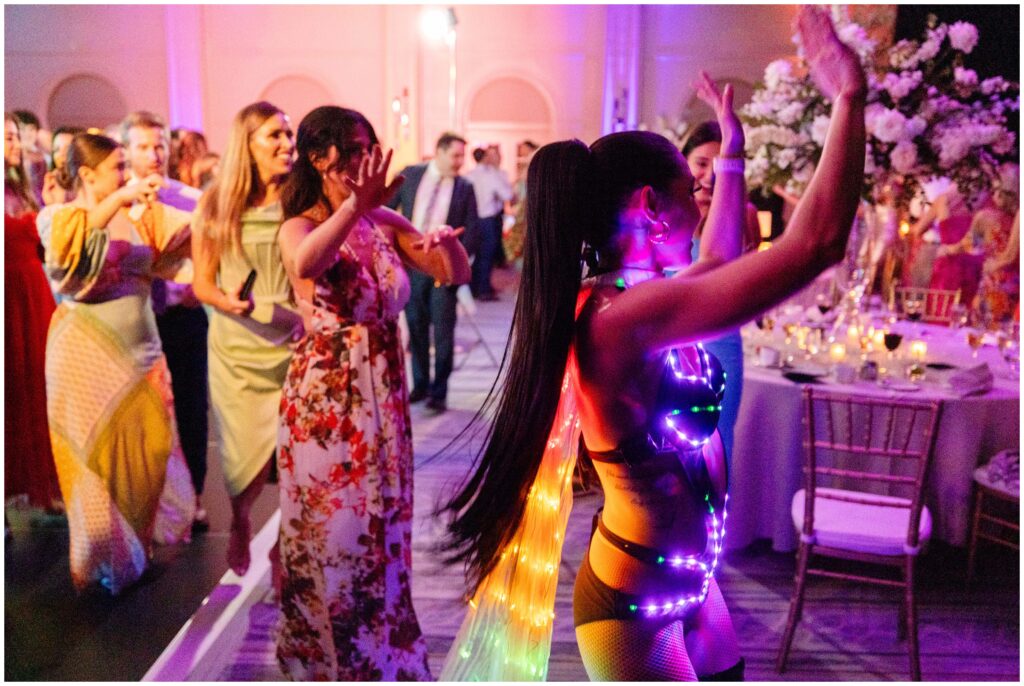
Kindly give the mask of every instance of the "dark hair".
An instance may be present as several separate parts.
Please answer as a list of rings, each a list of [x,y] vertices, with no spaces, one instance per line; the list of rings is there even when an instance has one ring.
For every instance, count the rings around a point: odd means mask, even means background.
[[[719,125],[716,121],[710,120],[701,123],[692,129],[687,135],[681,147],[681,152],[685,158],[696,148],[711,142],[721,143],[723,139],[721,129]]]
[[[84,128],[76,126],[60,126],[54,130],[51,139],[51,146],[52,148],[52,143],[58,135],[69,134],[73,136],[86,132]]]
[[[8,168],[5,157],[5,173],[4,178],[5,188],[10,189],[24,204],[29,211],[38,211],[38,204],[30,188],[23,158],[19,164]],[[19,122],[13,112],[4,112],[5,128],[8,122],[12,123],[17,127]]]
[[[435,146],[436,150],[447,150],[453,143],[458,142],[464,145],[467,143],[466,139],[459,135],[453,132],[445,132],[439,137]]]
[[[351,157],[361,151],[353,146],[352,140],[360,126],[364,127],[372,144],[379,143],[374,130],[365,116],[356,111],[336,106],[322,106],[313,110],[303,118],[299,125],[296,137],[296,149],[297,157],[291,173],[280,192],[284,219],[297,216],[320,203],[329,204],[323,192],[323,181],[313,162],[313,158],[326,158],[332,146],[337,148],[339,155],[338,166],[344,166]]]
[[[498,375],[507,370],[499,392],[496,383],[474,419],[474,423],[496,404],[496,413],[486,432],[485,445],[478,455],[477,466],[444,510],[450,513],[449,537],[444,546],[451,561],[463,561],[474,586],[489,572],[514,533],[525,510],[528,493],[536,475],[559,402],[560,390],[574,330],[575,309],[581,278],[581,249],[591,224],[592,156],[585,143],[574,140],[552,143],[540,149],[532,159],[528,172],[527,213],[523,273],[511,326],[511,333]]]
[[[474,470],[444,509],[451,517],[444,547],[451,561],[464,562],[474,588],[496,564],[522,519],[530,489],[535,479],[560,400],[561,386],[575,329],[575,311],[582,275],[581,255],[585,244],[605,250],[618,228],[618,216],[629,194],[647,184],[664,193],[684,165],[678,150],[664,137],[648,132],[625,132],[608,135],[589,148],[577,140],[553,143],[540,148],[533,157],[527,173],[527,214],[523,271],[509,338],[498,376],[508,369],[500,386],[497,380],[470,425],[474,424],[496,407]]]
[[[537,150],[539,145],[530,139],[525,139],[519,143],[519,145],[528,147],[532,150]]]
[[[41,128],[41,122],[36,114],[27,110],[14,110],[12,113],[16,121],[20,125],[30,125],[34,126],[38,129]]]
[[[473,150],[472,155],[476,163],[480,163],[486,155],[487,149],[484,147],[478,147]]]
[[[94,169],[121,146],[116,141],[104,135],[81,133],[74,137],[68,150],[65,166],[57,172],[57,181],[64,188],[68,190],[77,190],[80,183],[78,173],[81,168],[85,167]]]
[[[618,213],[633,192],[644,186],[651,186],[657,193],[668,194],[671,183],[681,175],[686,165],[680,153],[668,139],[656,133],[643,131],[629,131],[610,134],[598,139],[591,147],[595,159],[596,191],[595,224],[591,245],[603,259],[608,258],[613,248],[610,241],[618,230]]]

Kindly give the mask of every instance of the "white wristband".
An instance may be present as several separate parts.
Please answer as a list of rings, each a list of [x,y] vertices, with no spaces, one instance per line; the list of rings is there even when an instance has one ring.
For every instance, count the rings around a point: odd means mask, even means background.
[[[719,175],[725,173],[734,173],[743,174],[745,167],[745,160],[742,158],[729,158],[715,157],[713,160],[713,170],[714,174]]]

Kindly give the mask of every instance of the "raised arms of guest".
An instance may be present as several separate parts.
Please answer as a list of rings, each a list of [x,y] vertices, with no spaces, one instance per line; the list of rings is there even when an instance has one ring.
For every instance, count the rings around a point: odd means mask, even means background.
[[[459,284],[468,282],[470,275],[468,258],[457,238],[461,230],[445,227],[424,237],[403,216],[383,206],[396,192],[404,179],[400,176],[388,184],[386,178],[393,151],[383,153],[379,145],[371,146],[368,137],[362,144],[367,153],[350,159],[345,163],[336,147],[332,147],[327,157],[312,162],[324,179],[323,190],[332,211],[327,219],[319,223],[304,215],[290,218],[282,224],[279,240],[285,265],[292,278],[315,280],[335,262],[338,251],[361,219],[365,217],[385,231],[405,264],[426,273],[445,284]]]

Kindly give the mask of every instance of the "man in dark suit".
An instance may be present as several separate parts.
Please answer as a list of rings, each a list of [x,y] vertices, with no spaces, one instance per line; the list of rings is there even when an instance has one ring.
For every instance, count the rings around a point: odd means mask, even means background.
[[[424,234],[442,225],[465,229],[460,239],[470,255],[474,254],[478,236],[476,198],[471,183],[457,175],[465,160],[466,140],[454,133],[445,133],[438,139],[434,158],[429,163],[407,167],[401,173],[406,178],[398,193],[389,204],[394,209],[398,209]],[[446,411],[447,382],[453,368],[457,286],[437,286],[432,278],[410,267],[411,296],[405,310],[410,336],[410,349],[412,358],[413,386],[409,400],[414,403],[425,399],[428,413],[439,414]],[[430,325],[433,329],[435,355],[434,378],[430,379]]]

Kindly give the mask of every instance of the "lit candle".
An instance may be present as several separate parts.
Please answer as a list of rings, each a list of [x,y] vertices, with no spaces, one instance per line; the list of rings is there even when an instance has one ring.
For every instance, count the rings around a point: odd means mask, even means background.
[[[846,345],[842,343],[834,343],[830,346],[829,355],[832,362],[838,363],[845,362],[847,350]]]
[[[805,326],[799,326],[796,331],[796,337],[797,347],[802,350],[805,350],[807,346],[807,340],[810,329]]]
[[[925,361],[927,353],[927,345],[925,341],[919,340],[911,341],[910,352],[911,359],[921,362]]]
[[[765,211],[757,211],[757,219],[759,226],[760,238],[765,241],[771,237],[772,229],[772,215],[770,211]]]
[[[884,339],[885,333],[883,329],[876,329],[872,337],[872,341],[875,348],[879,350],[883,349],[884,345]]]

